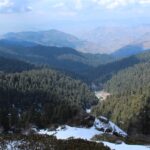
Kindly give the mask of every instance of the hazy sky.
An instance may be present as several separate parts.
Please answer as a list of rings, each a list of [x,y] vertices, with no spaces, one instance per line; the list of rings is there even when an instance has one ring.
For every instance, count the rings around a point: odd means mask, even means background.
[[[150,24],[150,0],[0,0],[0,33],[3,33],[12,31],[35,30],[42,30],[54,28],[74,32],[81,29],[93,28],[102,25],[118,24],[123,25]]]

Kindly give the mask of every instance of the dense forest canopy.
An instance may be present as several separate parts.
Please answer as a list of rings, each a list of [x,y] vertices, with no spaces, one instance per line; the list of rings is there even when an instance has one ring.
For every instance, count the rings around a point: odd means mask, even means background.
[[[20,73],[8,74],[1,73],[0,76],[0,118],[1,125],[8,130],[10,127],[10,118],[11,120],[11,126],[18,127],[25,127],[32,123],[40,127],[45,127],[53,123],[58,123],[62,124],[66,122],[75,116],[83,110],[97,103],[97,99],[94,95],[94,93],[91,93],[89,89],[86,85],[79,81],[71,79],[71,78],[66,76],[59,72],[47,69],[40,70],[34,70]]]
[[[135,55],[121,59],[108,63],[100,65],[97,67],[93,69],[88,72],[87,73],[87,77],[89,82],[94,82],[96,84],[100,84],[98,83],[104,84],[109,80],[117,73],[120,71],[133,66],[137,64],[138,64],[150,61],[150,51],[147,51],[143,52],[137,55]]]
[[[89,108],[93,105],[97,104],[98,101],[93,92],[90,91],[87,85],[78,80],[72,79],[72,77],[79,79],[89,84],[90,87],[93,82],[100,88],[105,88],[105,90],[111,93],[107,100],[98,104],[98,106],[94,107],[93,112],[97,115],[103,115],[111,119],[129,133],[149,134],[149,122],[150,118],[149,114],[149,99],[150,79],[149,77],[150,71],[149,67],[150,63],[150,52],[148,51],[143,53],[118,60],[101,65],[97,67],[88,66],[88,62],[82,62],[84,59],[78,63],[78,57],[83,58],[88,57],[88,60],[95,59],[96,55],[91,57],[90,53],[83,56],[79,53],[69,48],[44,47],[39,45],[33,45],[30,43],[26,43],[26,47],[21,45],[17,46],[13,43],[7,46],[7,42],[2,44],[0,55],[6,54],[5,57],[0,57],[0,72],[1,70],[0,79],[0,102],[2,107],[0,109],[0,121],[2,126],[7,130],[12,127],[19,128],[23,127],[24,128],[31,124],[35,124],[40,127],[45,127],[51,124],[64,124],[87,108]],[[49,69],[42,69],[42,66],[38,67],[23,61],[15,59],[18,58],[37,64],[49,64],[48,68],[53,64],[58,66],[61,68],[53,67],[53,68],[57,69],[63,72],[63,73]],[[73,60],[77,63],[70,63],[69,59]],[[64,67],[69,70],[65,71]],[[4,50],[2,46],[6,46]],[[19,72],[21,73],[12,73],[14,72]],[[75,72],[76,68],[78,72]],[[23,72],[24,70],[28,71]],[[72,76],[68,77],[68,75]]]
[[[94,110],[95,114],[98,115],[104,115],[108,117],[118,124],[119,125],[129,133],[144,134],[150,134],[150,81],[150,64],[149,59],[146,63],[141,63],[132,67],[130,67],[124,70],[113,76],[111,80],[107,82],[105,89],[106,90],[112,94],[110,95],[108,99],[97,106]],[[143,58],[143,55],[139,57]],[[144,55],[147,56],[149,55]]]
[[[36,67],[33,65],[23,61],[15,59],[8,58],[2,57],[0,57],[0,71],[3,72],[10,73],[21,72],[27,70],[35,69]]]

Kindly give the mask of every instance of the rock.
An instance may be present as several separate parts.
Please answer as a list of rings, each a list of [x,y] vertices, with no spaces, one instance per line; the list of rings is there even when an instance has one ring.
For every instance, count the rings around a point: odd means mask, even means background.
[[[106,118],[102,116],[101,116],[97,118],[99,119],[99,120],[104,123],[107,124],[109,123],[109,120]]]
[[[106,133],[111,133],[112,132],[112,128],[108,128],[106,129],[105,130]]]

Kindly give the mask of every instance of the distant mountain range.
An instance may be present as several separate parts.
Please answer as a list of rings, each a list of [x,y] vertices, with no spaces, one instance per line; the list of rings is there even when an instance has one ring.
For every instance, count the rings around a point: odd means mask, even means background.
[[[2,36],[1,38],[7,39],[15,41],[16,40],[29,42],[46,46],[67,47],[69,47],[77,50],[81,52],[92,53],[113,53],[117,51],[118,51],[123,54],[118,54],[122,56],[120,57],[128,56],[131,54],[135,54],[142,50],[146,50],[150,48],[150,26],[124,27],[119,27],[115,26],[113,27],[110,26],[106,27],[99,27],[91,31],[86,32],[82,33],[83,34],[78,37],[58,30],[51,29],[53,30],[35,32],[31,31],[14,33],[8,33]]]
[[[141,26],[130,27],[122,26],[102,26],[94,29],[90,31],[82,32],[82,34],[80,36],[82,39],[93,42],[99,46],[99,47],[96,52],[99,52],[110,53],[122,48],[128,45],[142,45],[143,47],[143,49],[149,49],[150,47],[150,25],[145,25]]]
[[[4,40],[0,40],[0,56],[5,57],[13,58],[14,59],[18,59],[38,65],[46,65],[52,68],[63,70],[69,72],[73,72],[79,74],[81,74],[88,70],[101,64],[107,63],[113,61],[114,59],[111,55],[103,54],[94,54],[82,53],[72,48],[66,47],[65,47],[46,46],[20,40],[14,39],[16,40],[6,39],[2,39]]]
[[[30,42],[35,43],[46,46],[66,47],[68,47],[72,48],[77,49],[84,52],[91,50],[90,49],[90,45],[95,45],[85,40],[80,39],[73,35],[57,30],[51,29],[53,30],[43,31],[35,32],[31,31],[25,32],[13,33],[9,33],[2,36],[2,38],[6,39],[15,40],[26,41]],[[89,47],[89,50],[86,49],[88,49]]]
[[[109,79],[114,73],[123,68],[129,67],[136,59],[128,58],[123,60],[119,60],[121,59],[133,55],[138,54],[143,52],[144,50],[142,45],[128,45],[111,54],[99,54],[83,53],[76,50],[72,48],[66,47],[46,46],[35,43],[37,42],[26,41],[21,39],[13,38],[15,39],[9,38],[5,39],[0,40],[0,56],[3,57],[8,57],[12,59],[18,59],[22,61],[22,60],[33,64],[40,65],[45,65],[49,67],[64,71],[70,74],[70,73],[74,75],[81,76],[78,78],[83,79],[85,75],[87,80],[88,78],[88,83],[100,81],[102,83],[103,83]],[[95,74],[92,73],[95,72]]]

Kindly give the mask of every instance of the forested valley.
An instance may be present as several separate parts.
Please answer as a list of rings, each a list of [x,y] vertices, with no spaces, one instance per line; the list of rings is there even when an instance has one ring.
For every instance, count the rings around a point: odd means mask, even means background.
[[[149,140],[150,122],[150,71],[150,53],[149,51],[123,58],[113,58],[113,56],[105,55],[106,60],[98,61],[98,59],[103,58],[104,55],[100,55],[95,59],[96,55],[84,54],[84,55],[72,49],[67,48],[46,47],[38,45],[33,45],[23,46],[9,45],[8,47],[6,43],[1,43],[0,56],[0,132],[4,135],[12,132],[16,134],[35,133],[34,128],[37,130],[44,129],[55,129],[60,126],[67,124],[71,126],[82,127],[92,127],[95,117],[103,116],[114,122],[130,136],[134,139],[134,135],[146,136]],[[100,101],[95,95],[95,90],[103,90],[110,93],[106,100]],[[38,138],[42,143],[45,137],[34,137],[33,134],[30,139],[26,137],[29,144],[34,138]],[[59,141],[52,139],[52,144],[59,142],[62,142],[62,147],[65,141]],[[90,114],[86,111],[91,108],[92,110]],[[76,141],[68,141],[71,142],[76,145]],[[28,55],[21,53],[23,52],[28,52]],[[107,58],[111,58],[110,62]],[[88,144],[92,146],[92,142]],[[3,139],[8,138],[4,136]]]

